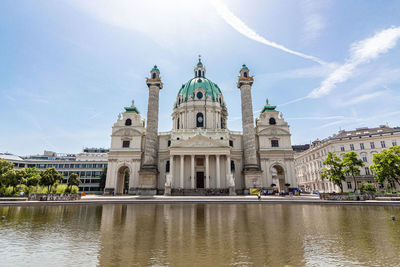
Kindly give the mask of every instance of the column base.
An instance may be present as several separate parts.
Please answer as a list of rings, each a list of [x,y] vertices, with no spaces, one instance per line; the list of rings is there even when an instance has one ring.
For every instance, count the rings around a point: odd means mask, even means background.
[[[144,194],[148,195],[148,193],[153,194],[153,195],[157,194],[157,184],[158,170],[155,168],[143,168],[139,170],[138,189],[138,194]]]
[[[261,187],[261,179],[262,171],[258,169],[259,170],[255,169],[251,170],[252,169],[248,169],[243,171],[245,183],[245,188],[247,189]]]

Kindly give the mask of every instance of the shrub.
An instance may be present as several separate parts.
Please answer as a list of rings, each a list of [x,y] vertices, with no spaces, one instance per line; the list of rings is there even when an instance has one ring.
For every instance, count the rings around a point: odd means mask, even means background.
[[[364,183],[362,184],[360,189],[361,193],[375,193],[376,191],[376,189],[375,184],[371,183]]]

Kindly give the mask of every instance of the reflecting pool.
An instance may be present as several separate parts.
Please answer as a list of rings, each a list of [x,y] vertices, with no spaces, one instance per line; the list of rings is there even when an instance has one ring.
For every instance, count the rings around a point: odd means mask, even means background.
[[[0,215],[7,217],[0,221],[0,266],[156,266],[278,266],[389,266],[400,265],[400,207],[386,206],[269,204],[139,204],[117,205],[79,205],[0,207]],[[393,214],[399,221],[391,221]]]

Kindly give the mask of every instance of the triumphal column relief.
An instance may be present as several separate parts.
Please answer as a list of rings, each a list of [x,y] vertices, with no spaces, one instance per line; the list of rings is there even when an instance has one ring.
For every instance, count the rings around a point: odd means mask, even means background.
[[[249,76],[249,70],[246,65],[243,65],[238,78],[237,86],[241,92],[242,123],[243,133],[243,152],[244,160],[243,169],[245,188],[258,187],[261,181],[261,170],[258,162],[256,148],[255,132],[253,111],[252,102],[251,92],[253,81],[253,76]]]
[[[151,74],[150,78],[146,78],[146,83],[149,89],[147,120],[144,151],[144,159],[143,164],[139,172],[139,194],[156,194],[157,190],[157,183],[158,169],[157,165],[158,153],[158,124],[159,102],[159,92],[163,87],[160,77],[160,72],[156,65],[154,66],[150,73]]]

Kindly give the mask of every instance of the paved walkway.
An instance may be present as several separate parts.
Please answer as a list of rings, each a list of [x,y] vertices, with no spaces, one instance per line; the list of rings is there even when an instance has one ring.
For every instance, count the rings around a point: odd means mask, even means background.
[[[112,196],[90,195],[88,196],[84,196],[81,200],[73,201],[0,201],[0,206],[14,206],[37,205],[57,205],[64,204],[68,205],[87,204],[133,204],[156,203],[217,203],[258,204],[302,204],[337,205],[400,205],[400,201],[369,200],[365,201],[334,201],[320,200],[318,196],[314,195],[290,196],[280,197],[282,196],[262,196],[260,201],[255,195],[237,196],[163,196],[159,195],[153,196]]]

